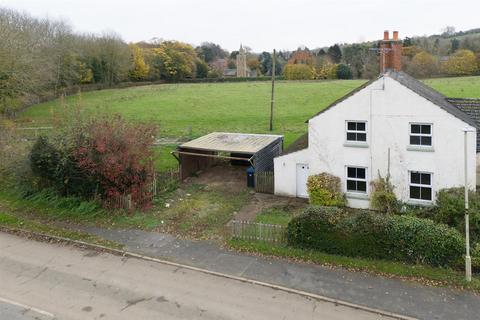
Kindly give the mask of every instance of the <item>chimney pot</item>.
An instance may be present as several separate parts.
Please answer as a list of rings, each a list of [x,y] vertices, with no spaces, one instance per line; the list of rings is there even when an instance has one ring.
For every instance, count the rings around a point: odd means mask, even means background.
[[[384,40],[389,40],[389,32],[390,31],[386,30],[384,32]]]
[[[398,31],[393,31],[393,39],[394,41],[398,41]]]

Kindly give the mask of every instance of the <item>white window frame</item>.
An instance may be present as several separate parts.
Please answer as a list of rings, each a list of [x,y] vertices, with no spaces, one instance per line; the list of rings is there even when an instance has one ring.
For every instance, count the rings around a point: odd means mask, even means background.
[[[408,192],[409,200],[415,202],[432,203],[433,201],[434,196],[433,183],[433,174],[432,172],[413,170],[409,170],[408,173],[409,184],[408,187]],[[411,187],[430,188],[431,192],[431,199],[429,200],[413,198],[411,196],[410,187]],[[413,173],[428,174],[430,175],[430,183],[429,185],[423,184],[412,183],[411,178],[411,174]]]
[[[411,122],[409,124],[409,141],[408,141],[410,146],[424,148],[433,148],[433,123],[412,122]],[[430,134],[418,133],[412,133],[412,125],[421,125],[419,126],[425,125],[429,125],[430,127]],[[421,144],[421,138],[423,137],[430,137],[431,139],[431,144],[429,145],[425,145]],[[413,136],[417,136],[420,137],[420,144],[411,144],[410,138]]]
[[[345,123],[345,140],[347,143],[351,143],[366,144],[368,140],[368,130],[367,121],[361,120],[346,120]],[[365,141],[353,140],[349,140],[348,137],[348,133],[356,133],[354,134],[360,133],[364,133],[366,138]],[[364,123],[365,125],[365,131],[351,130],[348,129],[348,124],[351,123]]]
[[[348,193],[353,194],[368,195],[369,190],[368,185],[368,168],[366,167],[360,166],[348,165],[346,166],[345,167],[345,192]],[[348,190],[348,180],[365,182],[366,186],[366,190],[364,191],[352,190]],[[364,179],[358,178],[352,178],[348,177],[348,168],[364,169],[365,171],[365,177]]]

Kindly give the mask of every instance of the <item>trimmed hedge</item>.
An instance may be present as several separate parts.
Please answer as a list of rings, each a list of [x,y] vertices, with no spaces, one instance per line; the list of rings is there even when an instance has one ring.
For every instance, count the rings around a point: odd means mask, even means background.
[[[369,211],[359,211],[352,214],[338,208],[319,207],[311,206],[303,214],[292,219],[287,228],[288,245],[304,248],[315,249],[327,253],[358,257],[393,260],[414,263],[422,263],[437,266],[454,266],[463,255],[465,243],[460,233],[454,229],[442,224],[437,224],[430,220],[409,216],[382,215]]]

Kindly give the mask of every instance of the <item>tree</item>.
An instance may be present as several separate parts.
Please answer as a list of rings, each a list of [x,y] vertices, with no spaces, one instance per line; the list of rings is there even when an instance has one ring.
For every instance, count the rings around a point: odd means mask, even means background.
[[[145,62],[144,56],[143,55],[142,50],[139,46],[134,44],[130,44],[129,46],[132,53],[133,64],[133,68],[130,72],[130,78],[137,81],[144,80],[146,79],[149,73],[149,67]]]
[[[334,63],[338,63],[341,61],[342,57],[342,52],[338,44],[336,44],[328,48],[327,54],[329,55]]]
[[[288,64],[284,66],[283,74],[286,80],[309,80],[314,79],[315,71],[314,73],[314,68],[308,65],[304,64]]]
[[[460,41],[457,39],[455,38],[450,41],[451,44],[450,53],[454,53],[455,52],[459,49],[460,45]]]
[[[336,75],[338,79],[352,79],[352,72],[349,66],[345,64],[340,64],[337,66]]]
[[[205,42],[195,49],[195,50],[199,58],[204,60],[207,64],[217,59],[221,59],[225,58],[229,55],[228,54],[225,50],[220,47],[220,45],[209,42]]]
[[[428,77],[433,75],[437,73],[438,65],[437,59],[432,55],[425,51],[421,51],[414,56],[408,68],[409,71],[412,75],[420,77]]]
[[[209,69],[207,64],[203,61],[199,59],[197,59],[196,62],[196,77],[199,78],[207,78],[208,76]]]
[[[155,66],[159,71],[161,78],[169,80],[178,80],[188,78],[192,78],[195,74],[196,61],[197,59],[196,54],[192,46],[178,41],[163,41],[158,48],[154,49],[155,58]]]
[[[448,60],[443,63],[442,69],[446,74],[451,75],[470,75],[474,74],[477,70],[477,63],[475,55],[472,51],[468,50],[460,49],[455,52],[452,56],[450,56]]]
[[[336,79],[337,77],[337,69],[338,65],[337,64],[327,63],[317,70],[317,78],[320,79]]]
[[[260,60],[259,62],[258,58],[252,57],[247,60],[247,67],[251,70],[256,70],[258,74],[259,72],[260,74]]]
[[[288,64],[305,64],[311,66],[313,65],[313,56],[309,51],[305,50],[297,50],[297,51],[293,53],[291,57],[288,61]]]

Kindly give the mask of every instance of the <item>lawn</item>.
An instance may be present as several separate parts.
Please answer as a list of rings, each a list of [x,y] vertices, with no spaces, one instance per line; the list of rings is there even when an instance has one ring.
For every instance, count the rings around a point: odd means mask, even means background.
[[[59,119],[75,115],[77,108],[91,115],[106,113],[112,114],[119,113],[129,120],[153,122],[159,126],[159,137],[173,138],[168,142],[156,147],[157,160],[156,164],[158,171],[174,167],[178,164],[170,153],[180,141],[190,139],[214,131],[261,133],[268,133],[271,82],[241,82],[239,83],[175,84],[168,84],[96,91],[68,97],[64,101],[60,99],[32,106],[20,115],[21,126],[34,127],[57,124]],[[307,130],[306,120],[337,99],[362,84],[365,80],[338,80],[336,81],[279,81],[276,86],[276,104],[274,114],[274,133],[285,135],[285,147]],[[469,77],[429,79],[425,82],[448,96],[480,98],[480,77]]]

